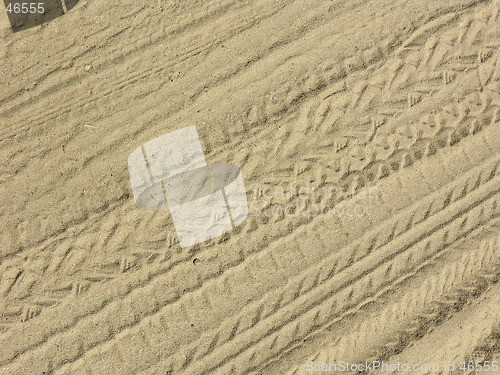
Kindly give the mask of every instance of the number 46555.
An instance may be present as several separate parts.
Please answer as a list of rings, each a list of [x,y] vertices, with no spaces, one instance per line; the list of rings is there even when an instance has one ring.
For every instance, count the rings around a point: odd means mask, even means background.
[[[22,14],[31,13],[44,13],[44,3],[17,3],[11,4],[13,3],[9,3],[6,8],[7,13],[24,13]]]

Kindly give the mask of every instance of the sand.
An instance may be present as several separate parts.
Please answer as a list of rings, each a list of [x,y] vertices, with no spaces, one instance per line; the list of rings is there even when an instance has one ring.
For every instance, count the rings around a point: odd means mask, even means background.
[[[385,362],[388,368],[369,368],[363,373],[500,374],[500,306],[500,4],[499,0],[255,1],[81,1],[65,14],[39,26],[12,33],[5,11],[1,13],[0,120],[0,178],[1,220],[0,274],[0,375],[47,374],[263,374],[353,373],[354,365]],[[230,163],[241,169],[250,213],[241,225],[219,237],[182,248],[169,212],[140,209],[134,202],[127,163],[130,153],[151,139],[195,125],[208,163]],[[349,362],[351,367],[327,372],[318,370]]]

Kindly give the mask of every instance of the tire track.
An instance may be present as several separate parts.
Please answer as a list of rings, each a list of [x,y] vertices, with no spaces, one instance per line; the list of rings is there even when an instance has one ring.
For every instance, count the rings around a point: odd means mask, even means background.
[[[472,250],[462,254],[459,262],[454,262],[444,265],[437,275],[430,276],[418,289],[408,291],[401,301],[395,302],[384,308],[371,320],[366,319],[353,329],[352,333],[340,338],[337,343],[316,353],[310,358],[319,363],[333,363],[341,358],[352,362],[370,360],[388,360],[392,363],[418,363],[415,353],[422,358],[422,353],[432,351],[432,355],[425,355],[429,363],[450,363],[459,359],[454,356],[458,353],[456,343],[461,343],[466,346],[467,340],[448,341],[455,343],[453,350],[445,355],[439,355],[436,351],[440,339],[436,340],[436,335],[442,335],[442,331],[450,332],[449,328],[439,326],[409,349],[394,357],[388,355],[408,345],[414,339],[427,332],[429,328],[441,323],[445,326],[458,319],[464,322],[471,322],[465,315],[470,314],[470,308],[463,305],[469,297],[476,297],[486,290],[485,294],[495,295],[487,290],[487,286],[495,283],[495,275],[499,276],[498,232],[491,238],[483,241]],[[288,374],[304,374],[304,365],[299,365],[290,370]],[[464,310],[447,322],[446,320],[454,311],[464,306]],[[359,340],[368,344],[360,351],[358,346]],[[478,335],[471,332],[472,326],[465,329],[472,337]],[[462,335],[461,330],[450,330],[458,335]],[[434,335],[434,342],[429,342]]]
[[[116,149],[117,145],[116,144],[110,149]],[[98,153],[99,157],[103,156],[100,152],[99,155]],[[90,160],[86,162],[87,164],[91,161]],[[95,160],[95,157],[94,158]]]
[[[494,176],[490,173],[491,174],[486,173],[481,179],[478,179],[478,181],[484,181],[483,183],[488,180],[488,175],[490,179],[491,178]],[[150,307],[154,309],[151,311],[155,312],[158,308],[153,306]],[[121,298],[124,298],[123,292],[119,293],[116,295],[121,295]],[[390,226],[391,223],[387,223],[387,229],[388,229],[392,228]],[[476,185],[470,186],[469,189],[474,189],[475,186],[477,186],[477,183]],[[422,210],[423,209],[419,208],[415,211],[417,212],[421,212]],[[135,291],[134,294],[136,295],[140,295],[139,291]],[[147,276],[146,280],[149,280],[146,282],[149,282],[151,276]],[[404,224],[403,227],[407,227],[408,226],[406,223],[402,223]],[[393,234],[396,230],[397,229],[392,229]],[[201,284],[197,284],[199,285],[195,287],[197,288],[201,286]],[[127,308],[129,309],[134,306],[131,305]],[[30,341],[33,343],[33,338],[32,336]],[[347,252],[346,254],[352,254],[352,252]],[[462,198],[459,196],[455,198],[458,199]],[[69,327],[74,327],[74,324],[73,324]],[[394,237],[394,236],[395,235],[391,236],[388,238]],[[496,169],[493,169],[493,171],[496,171]],[[361,248],[359,251],[363,251]],[[97,313],[97,311],[94,311],[94,313]],[[158,306],[162,305],[161,304],[157,305]],[[134,325],[138,323],[137,321]],[[87,329],[83,331],[88,331]],[[460,190],[462,189],[458,189],[456,190]],[[423,202],[427,204],[429,203]],[[372,247],[368,247],[369,249]],[[475,181],[475,179],[472,180]],[[384,243],[384,241],[381,242]],[[350,258],[351,255],[349,255]],[[125,326],[128,327],[128,326],[129,325]],[[40,357],[39,354],[38,357]],[[494,172],[497,173],[499,172]],[[143,286],[145,285],[144,283]]]

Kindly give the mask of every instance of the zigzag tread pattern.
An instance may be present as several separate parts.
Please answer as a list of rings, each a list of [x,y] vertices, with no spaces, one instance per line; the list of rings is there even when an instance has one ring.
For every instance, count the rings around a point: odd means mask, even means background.
[[[318,363],[334,363],[340,360],[350,361],[381,360],[402,360],[406,357],[404,351],[396,358],[391,357],[395,352],[418,338],[451,315],[462,308],[470,297],[477,297],[497,283],[500,273],[500,237],[498,232],[493,232],[493,236],[487,240],[483,240],[474,250],[464,253],[458,261],[444,265],[438,274],[429,278],[418,288],[407,293],[402,300],[391,304],[380,311],[376,319],[364,321],[357,326],[352,328],[351,333],[339,339],[337,343],[329,348],[323,349],[311,356]],[[444,354],[434,353],[433,360],[445,363],[459,353],[458,345],[467,345],[467,339],[462,343],[453,344],[453,353]],[[305,366],[302,364],[291,369],[287,374],[296,375],[306,373]],[[366,343],[361,351],[359,345],[360,341]],[[466,336],[464,326],[464,333],[457,332],[453,334]],[[468,329],[472,331],[473,327],[468,325]]]
[[[69,280],[65,280],[61,283],[63,287],[58,288],[62,294],[67,290],[79,290],[84,291],[89,288],[83,288],[75,287],[75,285],[85,284],[89,282],[96,281],[101,282],[107,280],[112,277],[116,277],[116,272],[120,273],[131,269],[133,270],[145,263],[146,265],[152,261],[152,259],[156,259],[156,261],[163,261],[166,257],[168,258],[172,256],[168,250],[165,254],[158,258],[155,254],[138,254],[133,256],[131,261],[133,266],[128,266],[124,267],[123,265],[115,266],[116,262],[123,264],[127,264],[130,262],[124,259],[113,260],[105,267],[102,269],[107,273],[103,273],[92,275],[84,275],[79,279],[69,278]],[[170,242],[172,247],[175,242],[172,237],[166,237],[168,238],[163,237],[159,238],[154,242],[152,242],[153,246],[158,247],[159,242],[165,241]],[[43,302],[34,301],[35,304],[38,304],[38,308],[42,307],[47,302],[43,301]],[[124,237],[118,239],[121,243],[128,239],[125,235]],[[55,295],[55,299],[50,302],[52,304],[57,303],[58,297]],[[359,178],[353,181],[354,184],[359,183]],[[12,315],[14,318],[19,314],[15,312]],[[24,272],[23,276],[20,277],[21,282],[25,274],[28,274]],[[48,244],[44,246],[46,248],[52,246]],[[14,266],[13,267],[18,270],[19,266]],[[47,289],[54,289],[52,285]],[[109,244],[105,243],[102,245],[106,246]],[[115,273],[111,273],[112,270],[115,270]],[[441,143],[438,139],[437,144]],[[9,289],[9,291],[16,290],[14,289]],[[380,164],[379,169],[383,167]],[[118,202],[123,201],[121,198]],[[35,253],[39,254],[40,250]],[[112,232],[109,236],[113,236]],[[64,248],[60,250],[65,251]],[[403,155],[403,161],[405,156]],[[413,156],[409,157],[413,159]],[[390,163],[394,163],[392,160]],[[151,248],[151,245],[147,246]],[[352,178],[347,180],[350,181]],[[407,158],[409,156],[406,154]],[[109,255],[107,258],[109,259]]]
[[[393,247],[392,241],[397,241],[402,244],[408,243],[408,240],[402,240],[397,236],[409,235],[406,232],[398,233],[399,228],[408,228],[409,231],[414,225],[428,219],[433,219],[432,213],[439,216],[443,206],[449,209],[455,205],[455,213],[458,208],[459,211],[453,215],[456,216],[465,210],[462,204],[457,204],[464,200],[474,202],[473,194],[478,194],[477,189],[488,185],[488,181],[492,182],[498,179],[498,158],[496,157],[485,163],[485,166],[477,167],[475,173],[470,173],[467,178],[463,178],[461,182],[451,191],[456,193],[452,194],[454,197],[453,201],[449,200],[450,192],[450,188],[440,190],[437,198],[433,196],[417,205],[413,209],[414,214],[408,216],[403,215],[410,218],[410,224],[405,218],[402,223],[400,217],[391,222],[385,223],[384,230],[387,234],[379,236],[380,242],[374,244],[373,235],[364,237],[367,238],[356,245],[349,246],[346,251],[339,254],[335,254],[336,259],[340,255],[344,254],[345,260],[341,258],[337,261],[329,261],[319,273],[324,276],[317,276],[315,273],[308,271],[304,277],[310,281],[302,281],[299,279],[291,283],[285,295],[279,296],[275,294],[270,301],[262,305],[277,309],[281,306],[285,306],[291,302],[299,303],[294,300],[300,296],[302,290],[307,291],[310,287],[314,291],[319,288],[314,288],[314,284],[320,281],[333,283],[333,275],[337,278],[344,273],[340,272],[349,265],[349,259],[353,259],[353,250],[357,249],[360,254],[365,254],[371,251],[375,252],[388,243]],[[476,226],[484,220],[488,220],[491,216],[497,214],[495,208],[496,200],[490,201],[490,204],[484,204],[469,213],[470,219],[465,221],[459,220],[455,220],[455,225],[446,231],[439,231],[439,234],[433,235],[440,240],[435,242],[440,246],[454,240]],[[234,336],[234,332],[241,331],[244,333],[248,330],[244,327],[250,327],[259,322],[259,317],[266,317],[270,313],[265,311],[263,307],[256,307],[257,318],[248,316],[235,322],[233,318],[232,323],[222,330],[228,333],[220,333],[217,335],[208,335],[210,343],[206,343],[208,347],[214,347],[211,344],[216,336],[221,338]],[[427,248],[422,249],[423,246],[417,246],[414,251],[417,255],[413,254],[413,261],[410,256],[406,259],[411,263],[418,262],[419,257],[439,251],[440,247],[430,246]],[[397,275],[397,269],[393,269],[391,273],[387,268],[379,268],[384,280],[393,273]],[[164,318],[152,325],[157,331],[161,325],[161,321],[169,318]],[[427,217],[419,218],[417,213],[428,212]],[[273,314],[276,321],[282,321],[282,316]],[[343,293],[338,296],[341,301],[345,299],[345,294]],[[134,308],[134,304],[126,303],[128,309]],[[113,310],[119,311],[124,308],[119,306]],[[36,353],[32,353],[31,359],[37,357]],[[494,192],[497,190],[489,188],[485,191],[490,191]],[[303,299],[310,299],[306,293]],[[397,264],[400,263],[399,259],[393,261]],[[335,270],[339,263],[339,272]],[[157,310],[153,308],[152,312],[156,314]],[[434,208],[426,211],[426,207]],[[131,316],[133,319],[134,314],[132,309]],[[363,261],[363,257],[359,256],[360,261]],[[276,305],[272,300],[279,301]],[[78,354],[74,359],[78,360],[79,356]],[[336,273],[332,273],[332,266]],[[126,336],[135,336],[130,333]],[[440,225],[436,224],[432,227],[437,227]],[[193,356],[198,351],[193,351]],[[206,345],[200,345],[201,349]],[[234,325],[239,327],[235,330]],[[451,214],[445,215],[440,215],[445,217]],[[71,340],[69,335],[67,340]],[[67,341],[68,346],[71,343]],[[143,296],[142,300],[147,297]],[[445,206],[442,202],[446,202]],[[468,203],[465,207],[469,207]],[[413,219],[415,222],[411,223]],[[147,337],[150,335],[143,335]]]
[[[304,282],[296,287],[300,290],[304,290],[306,291],[310,289],[312,284],[313,287],[318,284],[319,281],[314,281],[308,282]],[[351,265],[354,260],[353,258],[360,258],[355,260],[357,261],[363,258],[363,250],[359,250],[361,255],[350,256],[349,259],[342,260],[347,265]],[[129,269],[131,266],[128,260],[124,259],[120,264],[119,267],[123,270]],[[255,315],[258,317],[251,320],[258,323],[261,319],[262,315],[263,316],[269,315],[261,309],[262,310]],[[77,284],[73,286],[76,294],[80,293],[86,287],[82,284]],[[217,343],[218,341],[213,339],[207,346],[207,352],[210,352],[214,346],[213,342]],[[486,179],[486,175],[484,174],[478,177],[477,181],[479,181],[477,184],[481,185],[485,181],[482,179]],[[152,274],[146,276],[140,284],[145,284],[148,282],[148,278],[152,278]],[[430,204],[428,212],[430,214],[435,212],[432,211],[438,209]],[[34,314],[28,310],[25,314],[27,318],[28,317]],[[194,280],[192,285],[196,285],[200,284],[200,280]],[[286,296],[288,297],[283,297],[286,302],[290,301],[290,296]],[[445,198],[444,202],[448,202],[447,204],[451,203],[451,198],[449,199]],[[495,175],[494,169],[492,169],[493,172],[490,171],[490,177]],[[16,279],[17,276],[14,271],[13,275],[15,276],[11,276],[11,279]],[[478,187],[472,182],[470,183],[473,185],[468,187],[471,188]],[[344,269],[345,265],[341,265],[338,269]],[[293,296],[297,295],[297,292],[291,294]],[[61,363],[64,363],[65,359],[61,359]],[[53,369],[51,370],[49,365],[49,371],[54,371]],[[124,295],[124,292],[122,290],[121,295]],[[55,367],[57,370],[57,363]],[[473,151],[476,148],[472,148]],[[138,318],[132,318],[135,320]],[[54,362],[58,362],[55,359]],[[484,133],[482,136],[485,137]],[[374,246],[373,244],[369,246]],[[468,189],[462,190],[464,191]],[[188,364],[186,367],[190,365]],[[476,137],[473,138],[476,139]],[[389,235],[392,236],[392,234]],[[120,333],[120,331],[117,332]]]

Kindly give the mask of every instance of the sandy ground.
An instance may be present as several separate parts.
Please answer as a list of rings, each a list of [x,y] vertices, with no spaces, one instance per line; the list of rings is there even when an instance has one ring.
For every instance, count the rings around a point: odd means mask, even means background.
[[[5,12],[0,12],[1,52],[0,81],[0,183],[1,215],[0,279],[0,374],[264,374],[353,373],[354,365],[383,361],[388,368],[369,368],[363,373],[500,374],[500,97],[500,1],[467,0],[201,1],[81,1],[70,12],[38,27],[12,33]],[[143,211],[134,203],[126,158],[136,148],[155,137],[195,124],[207,161],[232,163],[242,170],[250,214],[235,230],[205,242],[181,249],[169,211]]]

